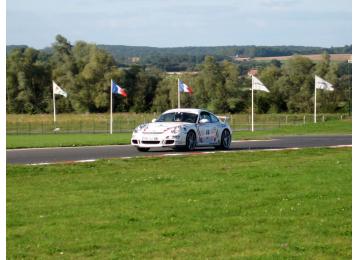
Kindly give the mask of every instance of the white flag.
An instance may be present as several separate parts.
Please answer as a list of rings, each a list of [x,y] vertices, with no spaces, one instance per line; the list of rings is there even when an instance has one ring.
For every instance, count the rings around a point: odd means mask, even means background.
[[[259,79],[254,76],[252,76],[252,86],[253,90],[258,90],[268,92],[270,92],[267,88]]]
[[[335,90],[334,89],[332,84],[315,75],[315,88],[320,89],[331,91]]]
[[[53,93],[56,94],[63,95],[61,96],[67,97],[67,93],[62,89],[53,81]]]

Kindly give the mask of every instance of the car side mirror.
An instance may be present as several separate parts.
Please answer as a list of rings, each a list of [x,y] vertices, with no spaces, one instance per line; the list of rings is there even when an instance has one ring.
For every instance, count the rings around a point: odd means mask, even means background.
[[[151,120],[152,123],[156,122],[156,119],[155,118]]]
[[[208,119],[204,118],[200,120],[199,123],[203,124],[204,123],[209,123],[210,121]]]

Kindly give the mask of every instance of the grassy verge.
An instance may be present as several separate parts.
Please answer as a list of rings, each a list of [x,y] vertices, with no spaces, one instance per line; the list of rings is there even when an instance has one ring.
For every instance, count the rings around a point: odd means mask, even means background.
[[[40,135],[7,135],[7,149],[19,148],[40,147],[69,146],[99,145],[128,144],[130,143],[131,133],[120,133],[111,135],[107,134],[62,134]],[[233,137],[234,140],[259,138],[268,138],[272,136],[289,135],[321,134],[351,134],[352,124],[350,120],[345,120],[341,121],[330,121],[322,123],[282,127],[270,130],[261,130],[253,132],[247,131],[240,131],[234,132]]]
[[[276,136],[295,135],[318,135],[341,134],[352,134],[352,120],[331,120],[333,121],[328,121],[315,124],[314,123],[310,123],[303,125],[303,124],[295,126],[286,126],[272,129],[268,130],[261,130],[253,132],[249,131],[240,131],[234,133],[234,139],[240,139],[263,138],[268,138]]]
[[[93,257],[99,259],[198,258],[214,258],[223,259],[245,257],[272,259],[299,257],[303,259],[351,259],[351,149],[328,149],[324,148],[274,152],[243,152],[185,157],[106,160],[93,163],[44,166],[7,166],[7,258],[43,258],[64,257],[71,259]]]
[[[42,147],[54,147],[87,146],[103,145],[126,144],[130,144],[131,133],[120,133],[112,135],[106,134],[62,134],[40,135],[7,135],[6,140],[7,138],[7,149],[21,148]]]

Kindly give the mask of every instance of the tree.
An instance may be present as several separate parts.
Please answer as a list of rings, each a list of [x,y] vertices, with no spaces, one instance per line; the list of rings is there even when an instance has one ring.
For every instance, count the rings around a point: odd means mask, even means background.
[[[84,67],[78,67],[79,74],[76,77],[76,90],[73,88],[73,92],[77,91],[77,104],[83,107],[80,109],[87,109],[88,112],[104,112],[109,109],[110,91],[110,83],[112,76],[121,76],[116,71],[115,63],[112,57],[104,51],[99,49],[94,45],[88,43],[87,50],[83,55],[79,55],[80,58],[88,57],[88,61]],[[74,48],[74,53],[76,53],[77,48]]]
[[[336,53],[342,50],[351,51],[352,45],[344,48],[311,48],[291,46],[286,47],[259,47],[253,46],[237,47],[185,48],[172,48],[162,50],[143,47],[135,48],[123,46],[120,52],[116,50],[116,56],[127,62],[129,57],[141,57],[137,64],[121,69],[113,57],[105,48],[100,49],[97,45],[79,41],[72,45],[63,35],[57,35],[51,49],[41,51],[26,47],[10,47],[6,59],[7,76],[6,81],[7,113],[42,113],[52,111],[52,79],[69,93],[68,98],[58,98],[57,103],[57,112],[105,112],[109,110],[111,78],[127,90],[128,98],[113,95],[114,111],[128,111],[143,112],[156,111],[161,112],[167,109],[177,107],[177,83],[178,77],[194,89],[193,95],[181,94],[181,107],[196,107],[208,109],[217,113],[232,113],[249,111],[251,103],[250,93],[251,80],[247,75],[248,70],[255,67],[259,72],[259,78],[270,89],[270,93],[258,92],[255,96],[256,111],[261,113],[274,112],[304,112],[309,113],[313,111],[314,81],[315,74],[334,84],[335,92],[319,91],[317,97],[321,112],[343,112],[351,110],[351,64],[331,62],[329,53]],[[229,57],[235,54],[253,56],[266,56],[271,54],[316,53],[324,51],[322,60],[316,63],[297,55],[284,64],[276,60],[269,62],[251,61],[238,63],[228,62]],[[198,73],[183,73],[179,75],[168,75],[157,69],[176,70],[195,69]]]
[[[269,111],[277,113],[282,112],[286,109],[286,104],[284,104],[283,97],[284,99],[283,93],[279,87],[276,82],[281,76],[281,69],[274,65],[270,65],[264,69],[260,72],[260,78],[263,83],[270,89],[270,93],[265,93],[261,92],[257,93],[256,97],[256,101],[258,109],[258,112],[265,113]]]
[[[270,62],[270,65],[272,65],[278,68],[280,68],[282,64],[280,63],[282,62],[276,59],[272,59]]]
[[[161,72],[156,69],[152,69],[146,70],[142,67],[137,66],[133,66],[131,69],[126,71],[126,81],[125,85],[129,87],[129,109],[135,112],[149,112],[152,108],[154,97],[158,83],[161,78]]]
[[[222,88],[216,90],[218,91],[217,96],[217,105],[216,110],[220,112],[236,112],[239,108],[241,101],[240,93],[239,74],[237,66],[230,62],[226,61],[221,64],[222,74],[224,78],[224,84]]]
[[[223,83],[223,78],[220,67],[212,56],[207,56],[204,62],[201,66],[201,70],[195,82],[194,95],[195,103],[197,107],[206,108],[213,111],[216,111],[219,105],[216,99],[217,99],[216,94],[219,93],[219,89],[222,88]]]
[[[12,113],[38,113],[46,111],[48,99],[47,97],[49,92],[47,88],[51,85],[50,78],[50,71],[49,66],[46,62],[38,61],[38,59],[40,52],[32,48],[27,48],[23,49],[13,49],[7,58],[7,112]]]
[[[152,108],[152,111],[161,112],[162,112],[171,108],[176,108],[177,106],[177,78],[173,76],[165,76],[158,84],[157,86],[155,95]]]
[[[326,52],[325,51],[322,55],[322,60],[316,64],[315,69],[315,75],[322,77],[324,77],[327,73],[329,69],[330,63],[330,55]]]
[[[283,86],[287,88],[286,95],[286,101],[289,112],[304,112],[308,113],[312,112],[313,108],[313,91],[314,87],[313,70],[314,65],[312,61],[305,57],[300,56],[292,57],[284,67],[284,77],[283,82],[287,82],[288,85]]]
[[[77,112],[104,112],[108,110],[110,105],[110,82],[112,78],[121,79],[125,74],[117,69],[113,57],[105,51],[98,48],[93,44],[87,44],[86,42],[80,41],[73,46],[62,36],[58,34],[56,41],[53,45],[54,53],[51,59],[53,70],[53,77],[69,94],[68,99],[61,99],[58,106],[60,111],[69,111],[74,110]]]
[[[338,109],[338,105],[340,101],[339,99],[338,78],[338,68],[339,68],[337,63],[330,63],[330,56],[328,55],[324,55],[323,57],[323,61],[321,62],[322,66],[322,70],[321,72],[317,71],[317,73],[321,73],[323,78],[334,85],[334,91],[317,91],[317,104],[321,106],[319,111],[328,112],[334,112]],[[319,67],[321,66],[320,64]]]
[[[66,38],[60,35],[56,35],[56,42],[52,46],[53,52],[50,61],[52,72],[51,79],[53,80],[68,92],[69,96],[65,100],[64,98],[60,99],[57,103],[57,110],[60,112],[65,111],[70,112],[77,108],[75,108],[71,101],[75,99],[74,98],[73,91],[70,90],[75,86],[76,82],[75,76],[78,72],[72,53],[72,45],[68,42]],[[49,110],[52,109],[52,102],[49,102]]]

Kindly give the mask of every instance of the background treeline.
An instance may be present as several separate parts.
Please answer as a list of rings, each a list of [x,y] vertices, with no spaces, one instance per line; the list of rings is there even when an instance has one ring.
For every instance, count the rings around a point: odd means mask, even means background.
[[[127,67],[131,64],[136,63],[145,66],[155,66],[160,69],[166,71],[191,71],[197,68],[197,65],[203,62],[206,56],[213,56],[217,61],[228,60],[235,56],[246,57],[261,57],[284,56],[299,54],[305,55],[308,54],[317,54],[325,52],[332,54],[347,54],[352,53],[352,45],[346,45],[342,47],[333,47],[327,48],[299,46],[256,46],[252,45],[246,46],[226,46],[204,47],[181,47],[165,48],[134,46],[111,45],[97,45],[98,48],[108,51],[114,58],[119,67]],[[28,46],[22,45],[9,45],[6,52],[9,53],[15,48],[25,48]],[[48,53],[54,52],[52,47],[41,50]]]
[[[255,99],[257,112],[262,113],[277,112],[294,112],[310,113],[313,109],[314,75],[318,75],[333,83],[336,90],[332,92],[319,91],[318,102],[322,112],[348,112],[351,107],[351,63],[332,63],[328,54],[338,52],[340,48],[330,48],[328,53],[323,53],[323,61],[315,63],[306,57],[295,56],[285,63],[275,61],[261,63],[253,61],[236,64],[222,57],[229,48],[234,48],[238,53],[242,47],[204,47],[162,48],[168,50],[168,54],[155,53],[159,48],[143,47],[133,47],[150,53],[148,65],[133,65],[123,68],[112,54],[101,46],[80,41],[72,45],[64,36],[58,35],[51,48],[43,50],[38,50],[24,46],[10,49],[7,55],[7,113],[48,113],[52,111],[52,79],[69,93],[68,98],[57,98],[57,108],[59,112],[105,112],[109,110],[110,80],[113,79],[127,90],[128,94],[127,98],[114,95],[114,111],[130,111],[139,112],[162,111],[177,106],[177,78],[179,77],[194,89],[194,95],[181,94],[183,107],[201,107],[216,112],[248,112],[251,104],[250,95],[251,80],[246,74],[249,69],[255,66],[259,69],[259,77],[270,89],[270,93],[256,92]],[[165,68],[156,63],[156,59],[166,59],[170,65],[181,67],[183,63],[194,63],[193,69],[198,72],[179,75],[167,74]],[[288,51],[293,50],[291,45],[286,47],[272,47],[276,50]],[[129,47],[128,55],[140,55]],[[219,54],[209,55],[210,50],[217,50]],[[312,47],[295,47],[310,51]],[[345,46],[345,51],[351,51],[351,46]],[[254,49],[261,50],[261,46]],[[324,48],[318,48],[320,52]]]
[[[154,63],[153,59],[163,59],[167,57],[170,59],[176,58],[183,61],[191,61],[199,63],[204,61],[205,56],[213,56],[219,59],[226,59],[233,56],[252,57],[261,57],[284,56],[299,54],[318,54],[324,52],[331,54],[342,53],[352,53],[352,46],[336,47],[327,48],[298,46],[222,46],[208,47],[178,47],[168,48],[146,47],[115,45],[98,45],[99,48],[106,50],[111,53],[117,62],[122,63],[126,63],[130,57],[140,57],[140,62],[143,64]]]

